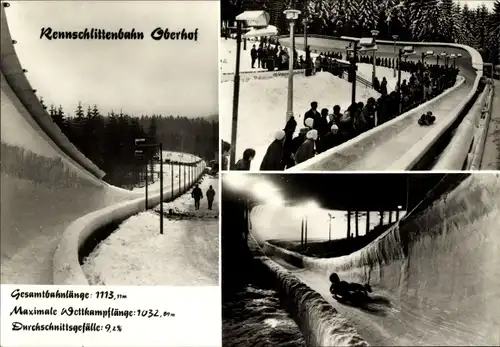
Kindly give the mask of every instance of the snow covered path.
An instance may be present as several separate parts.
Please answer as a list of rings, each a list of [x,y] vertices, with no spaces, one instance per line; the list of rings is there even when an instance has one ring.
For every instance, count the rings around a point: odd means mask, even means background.
[[[209,186],[212,185],[216,192],[213,209],[208,211],[205,197],[201,202],[200,210],[194,211],[194,204],[190,191],[180,197],[173,202],[164,204],[165,213],[172,209],[179,214],[185,214],[191,217],[164,218],[164,235],[159,234],[159,215],[152,211],[143,212],[128,219],[93,251],[85,261],[83,269],[92,284],[123,285],[184,285],[188,286],[219,285],[219,264],[218,189],[218,179],[205,176],[200,184],[204,197]]]

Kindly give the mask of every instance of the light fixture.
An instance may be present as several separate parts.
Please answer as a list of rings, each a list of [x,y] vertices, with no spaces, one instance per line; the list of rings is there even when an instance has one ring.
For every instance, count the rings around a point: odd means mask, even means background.
[[[232,187],[236,189],[242,189],[246,184],[248,180],[246,175],[237,173],[229,173],[225,175],[224,176],[223,180],[229,184]]]

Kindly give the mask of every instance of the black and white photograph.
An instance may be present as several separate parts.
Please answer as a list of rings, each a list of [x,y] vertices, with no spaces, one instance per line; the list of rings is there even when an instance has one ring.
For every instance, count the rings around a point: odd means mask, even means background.
[[[394,0],[388,1],[362,0],[308,0],[290,1],[268,0],[221,0],[220,77],[220,98],[222,165],[224,170],[267,171],[409,171],[500,170],[500,109],[498,93],[500,74],[500,2],[496,0]]]
[[[1,1],[1,284],[173,286],[219,286],[219,178],[218,69],[219,3],[210,1]]]
[[[500,266],[500,173],[333,173],[273,174],[225,172],[222,176],[221,219],[222,283],[222,346],[439,346],[493,346],[499,344]]]

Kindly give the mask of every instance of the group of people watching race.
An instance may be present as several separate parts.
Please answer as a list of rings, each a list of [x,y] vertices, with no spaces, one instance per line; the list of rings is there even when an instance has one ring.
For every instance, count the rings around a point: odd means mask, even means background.
[[[459,70],[451,66],[429,65],[419,61],[401,61],[401,70],[410,73],[409,79],[404,79],[401,84],[396,83],[394,90],[389,92],[386,77],[380,81],[376,77],[373,82],[373,88],[381,95],[376,99],[371,97],[365,102],[352,103],[345,111],[338,104],[331,109],[320,108],[317,102],[311,102],[311,108],[303,116],[303,126],[295,137],[297,122],[294,117],[290,118],[283,129],[276,132],[273,141],[268,148],[259,169],[278,171],[290,168],[319,154],[354,138],[362,133],[391,120],[400,115],[435,97],[456,83]],[[260,42],[259,48],[253,47],[251,52],[252,58],[252,68],[257,61],[259,67],[270,69],[288,69],[288,51],[280,46],[278,41],[273,47],[269,41]],[[332,52],[320,53],[312,63],[309,52],[305,52],[308,58],[298,57],[295,62],[299,68],[310,69],[312,75],[322,70],[342,77],[346,71],[345,64],[339,64],[338,60],[342,58],[342,54]],[[256,151],[250,148],[244,151],[243,157],[230,170],[249,170]],[[376,65],[389,68],[398,68],[396,59],[379,57],[375,60]],[[373,64],[373,57],[359,56],[356,62]],[[352,81],[351,71],[347,71],[349,80]]]

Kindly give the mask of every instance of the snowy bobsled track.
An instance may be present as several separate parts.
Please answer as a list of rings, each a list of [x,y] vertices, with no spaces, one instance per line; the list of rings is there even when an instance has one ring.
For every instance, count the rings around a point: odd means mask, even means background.
[[[429,133],[429,129],[420,127],[417,122],[420,115],[431,110],[437,119],[434,128],[445,125],[457,115],[457,108],[468,96],[473,90],[477,75],[473,67],[473,60],[470,54],[464,49],[456,47],[441,47],[432,45],[426,46],[418,45],[414,47],[417,54],[409,59],[417,60],[421,58],[421,53],[430,50],[444,50],[448,53],[462,54],[463,58],[456,61],[457,66],[460,70],[460,75],[465,79],[463,83],[455,89],[421,107],[418,111],[401,121],[394,122],[378,134],[361,139],[354,139],[339,147],[331,150],[318,157],[299,166],[291,171],[308,170],[318,171],[326,170],[406,170],[404,157],[410,152],[415,150],[414,146],[418,144]],[[330,38],[310,37],[307,42],[313,51],[324,52],[331,51],[344,52],[348,41]],[[378,43],[377,57],[394,58],[394,48],[393,44]],[[295,40],[297,49],[303,49],[303,38],[299,37]],[[281,37],[280,41],[284,46],[289,46],[289,40]],[[426,58],[431,63],[435,63],[434,58]],[[398,49],[402,47],[398,45]]]
[[[344,257],[323,259],[307,257],[272,246],[268,243],[263,244],[266,254],[290,271],[299,279],[317,292],[352,323],[363,338],[372,345],[500,345],[500,316],[497,311],[500,304],[500,235],[497,230],[500,223],[500,174],[483,173],[469,176],[459,186],[419,212],[410,214],[376,240],[361,250]],[[360,308],[339,303],[330,296],[328,274],[336,271],[343,279],[360,283],[369,282],[373,288],[372,299]],[[300,258],[300,269],[290,264],[290,257]],[[253,233],[261,240],[269,239],[266,235],[260,234],[258,228],[253,228]]]

